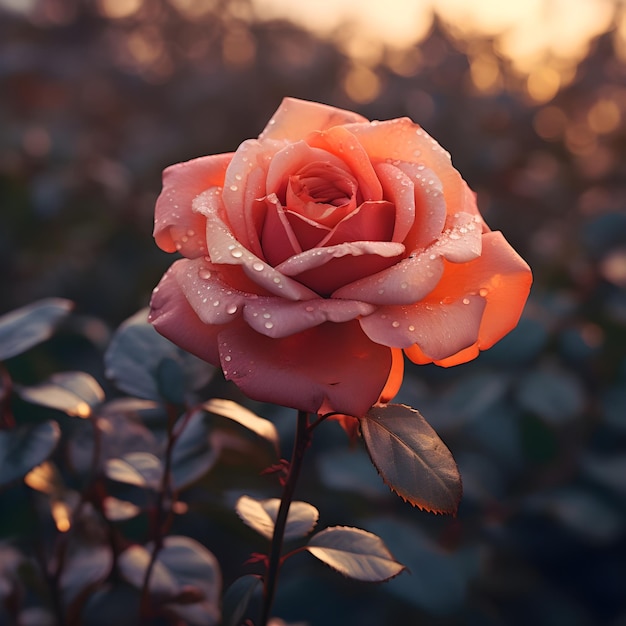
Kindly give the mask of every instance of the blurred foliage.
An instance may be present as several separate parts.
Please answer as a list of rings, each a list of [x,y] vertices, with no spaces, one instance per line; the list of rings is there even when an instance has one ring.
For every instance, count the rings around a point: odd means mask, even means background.
[[[159,504],[151,482],[161,474],[171,406],[223,396],[242,402],[276,425],[286,457],[296,423],[290,411],[248,403],[233,388],[167,346],[156,361],[103,363],[115,327],[146,305],[151,290],[171,261],[151,240],[152,213],[163,167],[195,156],[233,150],[243,139],[256,136],[285,94],[355,109],[374,120],[409,115],[443,144],[478,197],[486,222],[503,233],[535,270],[533,294],[519,328],[476,361],[456,368],[409,367],[398,401],[417,407],[454,453],[463,475],[464,497],[454,520],[417,511],[387,491],[359,444],[350,449],[341,430],[331,423],[317,430],[297,494],[320,510],[320,527],[351,524],[378,534],[409,571],[376,588],[345,579],[303,553],[285,563],[275,613],[285,619],[317,626],[416,623],[434,625],[623,626],[626,622],[626,72],[614,31],[595,39],[587,57],[555,92],[532,86],[497,55],[490,39],[457,40],[438,22],[416,49],[390,53],[372,66],[357,63],[329,41],[322,41],[286,22],[258,22],[247,0],[126,2],[137,10],[119,13],[124,3],[32,0],[23,13],[0,7],[0,273],[3,313],[48,296],[74,301],[74,312],[61,320],[62,300],[46,300],[54,318],[36,317],[41,344],[5,333],[20,348],[7,347],[0,391],[3,414],[15,420],[0,436],[0,452],[11,468],[0,475],[0,624],[136,624],[142,601],[141,580],[146,555],[128,547],[151,545],[156,510],[167,511],[168,541],[155,567],[163,611],[148,623],[193,622],[194,588],[212,599],[219,591],[212,554],[219,561],[224,589],[254,568],[243,563],[266,546],[235,514],[235,503],[244,492],[260,499],[278,496],[277,481],[258,472],[272,462],[266,441],[201,411],[188,424],[215,452],[202,456],[190,436],[177,451],[184,493]],[[196,554],[191,573],[178,565],[187,552]],[[141,364],[155,367],[147,381],[136,377]],[[141,351],[153,345],[138,332],[132,339]],[[136,477],[134,483],[114,480],[108,474]],[[251,576],[242,593],[257,584]]]

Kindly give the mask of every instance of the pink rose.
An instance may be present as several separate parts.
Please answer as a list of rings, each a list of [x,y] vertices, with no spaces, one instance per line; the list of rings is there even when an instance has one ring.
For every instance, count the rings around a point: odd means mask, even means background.
[[[408,118],[373,123],[354,113],[320,104],[286,98],[258,139],[243,142],[234,153],[206,156],[165,169],[163,190],[157,202],[154,234],[159,247],[168,252],[179,251],[184,258],[174,262],[153,293],[150,319],[159,332],[183,348],[216,365],[249,397],[315,413],[336,412],[359,417],[380,399],[389,400],[397,392],[403,376],[402,350],[413,362],[450,366],[471,360],[516,327],[532,282],[530,269],[499,233],[490,231],[479,214],[474,195],[451,164],[449,154]]]

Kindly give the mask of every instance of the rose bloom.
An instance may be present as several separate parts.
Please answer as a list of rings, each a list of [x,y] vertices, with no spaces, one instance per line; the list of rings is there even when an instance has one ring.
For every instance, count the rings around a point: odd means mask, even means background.
[[[319,414],[333,412],[360,417],[377,401],[389,401],[399,389],[403,374],[403,351],[414,363],[447,366],[468,362],[516,326],[531,287],[531,270],[498,232],[491,232],[480,216],[473,193],[452,165],[449,154],[408,117],[373,123],[357,114],[325,105],[286,98],[257,140],[244,141],[234,153],[206,156],[166,168],[155,217],[155,240],[163,250],[182,254],[164,276],[152,296],[150,320],[160,333],[186,350],[215,365],[249,397]]]

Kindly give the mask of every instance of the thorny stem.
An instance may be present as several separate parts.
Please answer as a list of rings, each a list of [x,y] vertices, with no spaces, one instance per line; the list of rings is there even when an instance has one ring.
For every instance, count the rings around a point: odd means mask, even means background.
[[[282,561],[281,557],[282,547],[288,514],[306,450],[310,442],[311,432],[309,426],[309,417],[307,412],[298,411],[297,427],[293,451],[288,474],[284,487],[280,505],[274,528],[268,565],[264,583],[262,613],[258,626],[267,626],[274,599],[278,574]]]

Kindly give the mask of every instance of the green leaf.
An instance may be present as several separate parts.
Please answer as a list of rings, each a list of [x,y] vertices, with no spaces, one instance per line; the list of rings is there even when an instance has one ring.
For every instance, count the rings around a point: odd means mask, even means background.
[[[60,429],[57,423],[52,420],[44,423],[19,427],[11,430],[0,431],[0,486],[5,485],[23,477],[31,470],[47,459],[56,447],[60,437]]]
[[[169,604],[168,609],[174,613],[187,624],[191,626],[212,626],[220,622],[220,601],[222,584],[220,567],[214,555],[204,546],[191,538],[180,536],[170,536],[165,538],[163,547],[159,553],[157,561],[165,567],[181,587],[183,593],[179,594],[175,604]],[[190,602],[190,598],[200,600],[196,602]]]
[[[249,458],[260,453],[265,466],[269,465],[278,455],[278,437],[276,429],[273,424],[232,401],[216,399],[205,403],[201,409],[192,414],[185,425],[184,429],[176,441],[172,451],[172,480],[177,489],[187,487],[207,473],[217,462],[222,452],[228,450],[238,451]]]
[[[456,513],[462,494],[461,480],[457,466],[449,450],[419,412],[406,405],[375,405],[360,421],[362,435],[373,463],[387,485],[403,499],[420,508],[437,513]]]
[[[151,550],[139,545],[132,545],[119,555],[117,563],[120,574],[125,580],[138,589],[142,589],[144,584],[147,569],[151,560]],[[157,559],[150,574],[149,590],[156,601],[163,602],[171,600],[179,594],[180,586],[173,574]]]
[[[275,522],[280,505],[280,500],[276,498],[263,500],[258,500],[244,495],[239,498],[235,507],[237,513],[244,523],[266,538],[271,540],[274,530]],[[295,501],[290,504],[284,535],[285,541],[304,537],[310,533],[316,525],[319,518],[319,512],[314,506],[305,502]]]
[[[106,373],[122,391],[146,399],[159,400],[164,397],[168,400],[177,400],[183,397],[186,392],[200,388],[208,382],[213,374],[214,368],[192,355],[185,352],[157,333],[147,319],[147,309],[143,309],[127,320],[118,328],[105,355]],[[167,360],[175,362],[180,370],[173,374],[174,368],[172,363],[164,365]]]
[[[357,528],[345,527],[332,527],[324,530],[312,537],[305,548],[315,557],[346,576],[358,580],[369,582],[380,582],[388,580],[396,576],[406,567],[396,561],[383,542],[377,535]]]
[[[161,462],[155,455],[145,452],[131,452],[120,458],[109,459],[105,466],[105,472],[108,478],[120,482],[145,488],[158,489],[160,486],[163,470]]]
[[[149,588],[154,602],[164,604],[169,611],[174,613],[187,624],[191,626],[212,626],[218,623],[220,618],[219,602],[221,591],[221,573],[215,556],[201,544],[190,538],[182,536],[170,536],[165,538],[154,564],[151,574]],[[149,544],[145,547],[136,545],[129,548],[119,556],[119,567],[124,579],[137,588],[142,589],[148,565],[154,548],[153,544]]]
[[[92,376],[83,372],[65,372],[52,375],[48,381],[35,386],[18,388],[18,393],[23,400],[62,411],[69,415],[84,418],[91,417],[92,409],[104,400],[104,391]]]
[[[7,359],[20,354],[49,338],[53,333],[59,322],[66,317],[73,307],[73,303],[68,300],[57,298],[51,298],[41,300],[6,314],[0,317],[0,361]]]
[[[263,584],[262,577],[252,574],[243,576],[234,581],[224,594],[223,605],[223,615],[222,617],[224,626],[240,626],[252,599],[256,595],[260,597],[262,592]]]
[[[131,502],[119,499],[112,496],[107,496],[103,499],[102,506],[107,520],[112,521],[120,521],[134,518],[142,511],[138,506]]]
[[[208,412],[228,419],[239,424],[259,437],[269,442],[278,455],[279,440],[276,428],[272,422],[259,416],[242,406],[230,400],[216,398],[208,401],[203,404],[203,408]]]
[[[89,546],[72,552],[64,566],[59,583],[65,604],[68,605],[77,599],[87,588],[103,581],[109,573],[113,564],[113,556],[111,550],[108,546]]]

